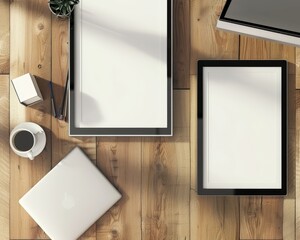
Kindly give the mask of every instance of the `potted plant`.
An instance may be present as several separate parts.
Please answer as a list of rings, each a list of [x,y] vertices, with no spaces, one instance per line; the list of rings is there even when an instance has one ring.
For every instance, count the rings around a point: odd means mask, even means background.
[[[79,3],[79,0],[49,0],[48,4],[49,6],[50,11],[55,15],[62,18],[66,18],[69,17],[74,9],[75,5]]]

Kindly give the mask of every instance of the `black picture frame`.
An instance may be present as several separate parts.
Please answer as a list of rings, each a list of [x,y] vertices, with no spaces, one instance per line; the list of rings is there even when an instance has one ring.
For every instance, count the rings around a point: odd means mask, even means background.
[[[288,89],[287,66],[287,62],[283,60],[198,60],[198,84],[197,91],[198,89],[197,102],[198,103],[197,110],[197,120],[198,124],[197,131],[197,153],[198,163],[197,170],[198,174],[197,189],[198,195],[287,195],[287,178],[288,138],[287,134],[288,124],[288,110],[287,106],[288,100]],[[281,188],[264,189],[260,188],[235,189],[231,188],[204,188],[203,184],[204,182],[203,168],[204,159],[203,148],[205,139],[204,138],[204,127],[203,123],[204,115],[203,102],[204,104],[203,73],[203,69],[206,67],[281,67]]]
[[[75,126],[75,113],[76,109],[75,104],[75,84],[74,71],[76,54],[75,43],[76,42],[75,35],[75,21],[74,12],[78,10],[74,9],[72,13],[70,19],[70,59],[69,74],[70,80],[69,87],[70,91],[69,96],[69,135],[74,136],[173,136],[173,0],[167,0],[167,77],[167,112],[166,111],[167,118],[167,127],[163,128],[81,128]]]

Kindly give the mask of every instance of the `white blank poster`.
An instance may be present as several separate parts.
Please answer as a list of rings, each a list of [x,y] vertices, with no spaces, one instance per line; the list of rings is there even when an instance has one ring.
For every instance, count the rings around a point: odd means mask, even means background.
[[[85,128],[167,128],[167,114],[168,110],[167,101],[168,94],[167,85],[167,0],[108,0],[82,0],[76,9],[75,26],[76,51],[80,52],[80,57],[75,59],[75,78],[76,82],[75,91],[75,103],[76,107],[75,120],[75,126]]]
[[[281,91],[281,67],[204,67],[203,74],[203,135],[204,142],[203,149],[203,188],[232,189],[245,189],[249,188],[266,189],[281,188]]]

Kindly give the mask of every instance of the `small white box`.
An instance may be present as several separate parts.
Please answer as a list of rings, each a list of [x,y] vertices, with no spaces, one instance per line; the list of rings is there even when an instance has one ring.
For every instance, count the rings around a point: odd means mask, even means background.
[[[43,98],[35,78],[32,74],[28,73],[26,74],[11,80],[16,93],[19,100],[22,105],[29,106],[35,104],[43,100]]]

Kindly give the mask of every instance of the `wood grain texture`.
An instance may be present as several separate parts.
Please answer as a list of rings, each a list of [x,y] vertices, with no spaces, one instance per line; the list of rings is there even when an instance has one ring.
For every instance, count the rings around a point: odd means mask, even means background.
[[[283,239],[286,240],[295,240],[296,224],[296,188],[296,151],[296,130],[295,128],[293,129],[289,129],[288,132],[288,142],[289,140],[288,149],[288,194],[284,197],[283,206]]]
[[[69,21],[60,19],[52,16],[52,78],[55,97],[58,108],[61,104],[62,98],[68,70],[69,38]],[[69,152],[75,147],[78,146],[87,154],[92,161],[96,164],[96,137],[69,137],[68,130],[68,123],[54,118],[52,116],[52,168]],[[80,240],[96,240],[96,224],[93,224],[80,238]]]
[[[9,75],[0,75],[0,240],[9,240],[9,196],[10,174],[9,176],[10,168],[10,163],[9,154],[10,150],[9,145],[9,135],[10,131],[9,126],[10,126],[9,121]]]
[[[296,128],[296,92],[299,90],[296,90],[296,74],[289,74],[288,77],[288,115],[289,119],[288,124],[288,128],[291,130],[295,130]]]
[[[9,12],[10,10],[9,5],[10,1],[8,0],[0,0],[0,14],[1,18],[0,25],[0,74],[8,74],[9,72],[9,40],[9,30],[10,26],[9,22],[10,22],[9,16]]]
[[[10,196],[10,237],[13,239],[41,239],[48,238],[40,228],[18,203],[19,199],[35,184],[51,169],[51,146],[50,131],[51,127],[50,106],[49,94],[47,82],[51,77],[51,16],[48,8],[47,1],[39,0],[18,0],[11,1],[10,12],[11,27],[10,38],[11,53],[10,58],[10,67],[11,79],[29,72],[35,75],[44,99],[44,101],[31,107],[25,107],[19,103],[12,86],[10,86],[10,126],[11,130],[18,124],[25,121],[32,121],[42,126],[46,133],[47,139],[47,143],[43,152],[32,161],[19,157],[10,150],[11,171]]]
[[[296,71],[296,65],[295,67],[296,57],[296,49],[294,46],[288,45],[283,44],[275,42],[270,42],[270,59],[276,59],[283,60],[281,59],[288,61],[288,74],[293,75],[295,75]],[[295,89],[295,83],[294,80],[292,84],[294,89]]]
[[[288,74],[295,74],[295,60],[296,56],[295,51],[295,47],[265,40],[250,37],[242,36],[240,38],[240,60],[253,59],[263,59],[261,60],[277,59],[281,60],[283,59],[288,61]]]
[[[242,36],[240,44],[240,59],[285,59],[289,61],[288,71],[290,84],[289,85],[290,106],[289,113],[289,128],[291,129],[289,132],[289,168],[291,171],[289,174],[289,193],[286,199],[280,198],[259,197],[253,198],[244,198],[240,201],[241,231],[241,239],[283,239],[283,232],[287,233],[296,230],[290,230],[296,226],[285,223],[283,224],[283,216],[285,216],[284,220],[288,220],[289,213],[295,211],[295,205],[287,203],[285,204],[285,208],[283,208],[284,201],[289,201],[289,199],[293,199],[295,195],[295,189],[294,184],[295,178],[293,173],[294,159],[294,141],[292,132],[295,124],[294,106],[293,101],[295,81],[294,79],[295,71],[295,48],[291,46],[287,46],[274,42]],[[284,230],[283,229],[283,225],[289,228]],[[283,212],[284,209],[287,212]]]
[[[122,199],[103,216],[97,221],[97,239],[105,240],[120,239],[141,240],[141,177],[142,149],[141,138],[135,137],[128,138],[124,137],[116,138],[117,137],[99,138],[97,140],[98,144],[97,153],[97,166],[104,174],[117,188],[122,193]]]
[[[298,46],[296,49],[296,65],[295,63],[296,71],[296,89],[300,89],[300,49]]]
[[[284,197],[283,208],[283,240],[293,240],[297,238],[295,238],[296,230],[296,172],[296,76],[294,73],[288,75],[289,86],[288,87],[288,194]],[[292,65],[292,59],[288,61],[290,61],[290,65]]]
[[[195,194],[193,193],[194,191],[196,195],[197,189],[197,159],[197,135],[198,127],[197,106],[198,106],[197,99],[197,85],[197,75],[191,75],[190,80],[190,112],[191,110],[190,117],[190,126],[191,126],[190,130],[190,134],[191,138],[190,137],[191,155],[191,186],[192,194]],[[193,198],[196,199],[198,198]]]
[[[295,235],[296,235],[295,229],[296,223],[296,218],[295,216],[296,214],[295,208],[296,209],[295,203],[296,205],[296,200],[294,199],[285,199],[283,205],[283,239],[286,240],[294,240],[296,239]]]
[[[266,197],[252,196],[250,197],[241,197],[240,200],[240,239],[283,239],[283,197]]]
[[[237,58],[239,49],[238,50],[239,38],[237,34],[230,33],[216,29],[216,24],[217,20],[220,15],[226,0],[191,0],[191,8],[190,16],[191,26],[191,48],[190,71],[191,75],[197,75],[197,60],[202,59],[228,59]]]
[[[191,195],[192,199],[191,204],[191,229],[192,239],[205,239],[226,240],[224,239],[233,240],[239,240],[239,201],[238,197],[224,197],[202,196],[197,196],[195,193]]]
[[[288,194],[284,197],[283,204],[283,240],[295,240],[296,224],[296,200],[295,202],[296,194],[296,70],[297,72],[296,63],[296,48],[292,46],[279,44],[280,43],[273,43],[271,49],[272,54],[271,55],[271,59],[284,59],[288,61]]]
[[[239,37],[238,35],[222,31],[216,29],[216,22],[222,10],[225,1],[221,0],[191,0],[191,62],[190,66],[191,82],[191,147],[191,193],[190,214],[191,240],[206,239],[239,239],[239,205],[238,198],[222,197],[201,197],[197,195],[197,131],[197,77],[197,59],[238,59],[239,47]]]
[[[296,142],[296,98],[295,79],[295,74],[289,74],[288,77],[289,84],[288,91],[288,193],[286,197],[285,195],[285,200],[288,199],[295,199],[296,197]],[[294,205],[288,204],[285,206],[292,206]],[[293,210],[289,210],[288,212],[290,212]],[[295,211],[294,207],[293,211]]]
[[[296,187],[296,234],[296,239],[300,239],[300,188],[299,190],[300,182],[300,90],[297,90],[296,93],[296,140]],[[297,68],[297,72],[298,74],[298,70]],[[298,75],[297,78],[298,80]]]
[[[189,90],[178,90],[174,92],[174,137],[148,138],[143,138],[143,154],[142,177],[142,220],[143,224],[142,229],[142,239],[146,240],[163,239],[167,240],[180,239],[184,240],[190,238],[189,223],[189,209],[190,171],[189,118]]]
[[[174,53],[173,63],[174,69],[174,75],[173,80],[174,88],[189,88],[189,77],[190,55],[190,17],[189,13],[190,9],[190,1],[184,0],[174,0],[173,5],[174,3],[174,24],[173,22],[174,30],[174,38],[173,36],[174,45],[173,49]]]

